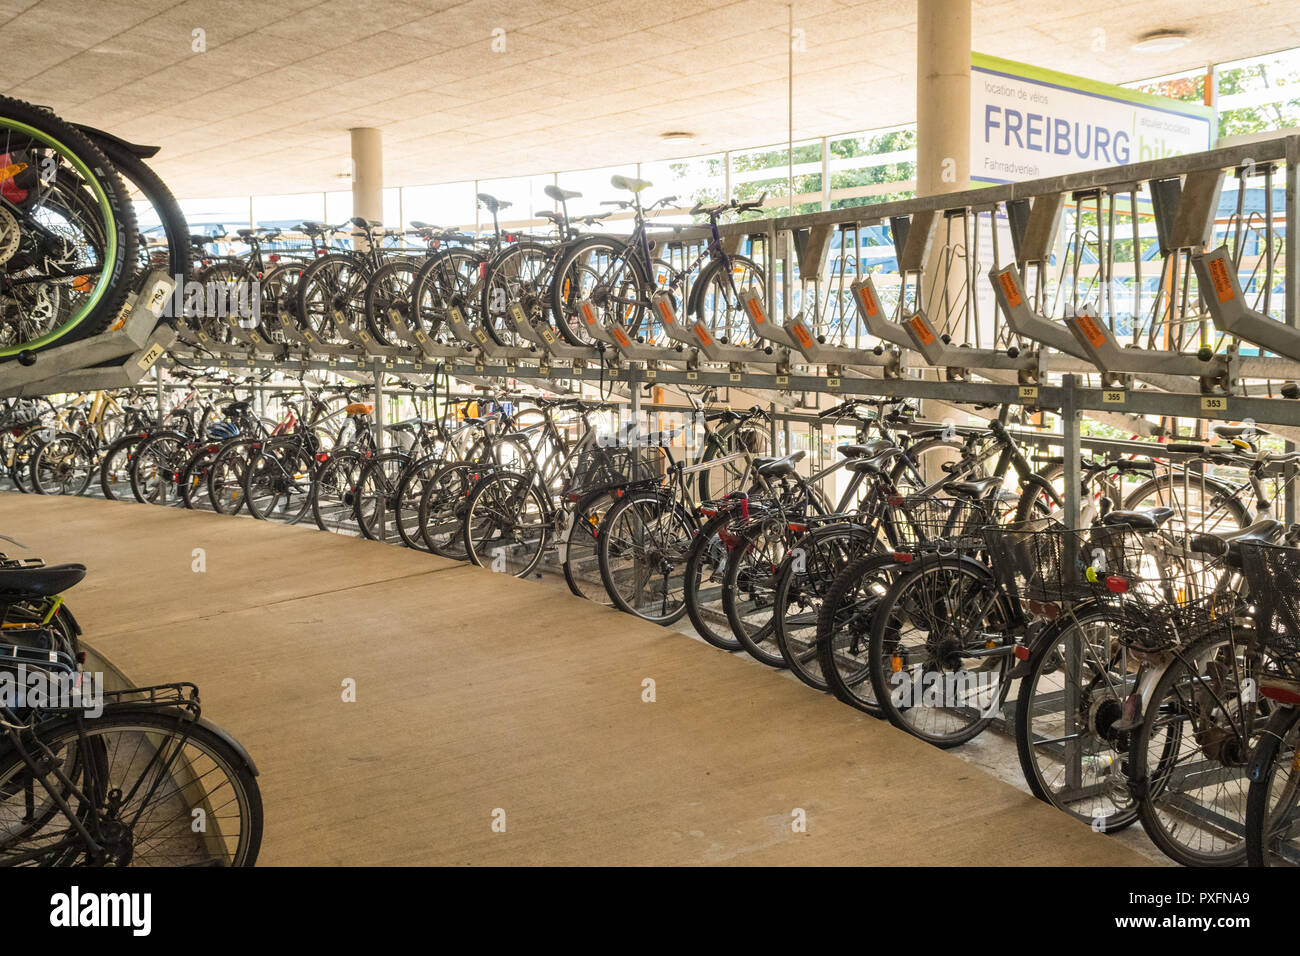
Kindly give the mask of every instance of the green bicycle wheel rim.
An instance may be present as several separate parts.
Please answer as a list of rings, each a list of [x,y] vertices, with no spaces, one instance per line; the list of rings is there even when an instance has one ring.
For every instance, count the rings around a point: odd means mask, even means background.
[[[68,161],[90,186],[105,220],[107,243],[104,265],[96,285],[88,299],[68,321],[37,339],[0,349],[0,356],[7,356],[29,349],[41,348],[56,341],[75,329],[92,313],[106,293],[113,270],[112,266],[117,254],[116,220],[106,192],[96,176],[92,174],[89,168],[74,152],[45,132],[15,120],[0,118],[0,127],[17,130],[53,148]]]

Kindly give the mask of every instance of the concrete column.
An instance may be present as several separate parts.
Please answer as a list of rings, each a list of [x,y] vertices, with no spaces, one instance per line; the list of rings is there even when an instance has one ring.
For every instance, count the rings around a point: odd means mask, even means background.
[[[961,191],[970,187],[970,100],[971,0],[918,0],[917,84],[916,89],[918,134],[917,190],[919,197]]]
[[[351,139],[353,214],[369,220],[380,221],[383,216],[383,155],[381,130],[374,128],[354,128],[349,131]],[[392,226],[401,224],[386,224]]]
[[[929,196],[970,189],[970,106],[971,0],[918,0],[916,102],[918,133],[917,164],[917,196]],[[923,305],[937,326],[944,315],[944,283],[939,280],[947,261],[943,246],[947,226],[940,222],[932,254],[922,281]],[[927,399],[920,404],[922,417],[937,421],[949,420],[964,425],[970,410]],[[957,265],[950,274],[947,283],[949,303],[964,295],[964,269]],[[954,342],[960,342],[961,332],[955,329]]]

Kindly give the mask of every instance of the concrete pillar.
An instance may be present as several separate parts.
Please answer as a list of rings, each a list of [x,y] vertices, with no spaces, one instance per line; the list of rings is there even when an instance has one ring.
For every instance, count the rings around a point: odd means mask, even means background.
[[[917,162],[917,196],[929,196],[970,189],[970,106],[971,0],[918,0],[916,102],[918,133]],[[937,325],[943,317],[944,284],[939,280],[947,261],[942,242],[947,233],[945,224],[940,222],[931,256],[922,281],[923,305]],[[964,424],[970,411],[931,399],[920,403],[923,418]],[[964,295],[964,270],[958,265],[947,280],[949,303]],[[961,341],[961,331],[955,328],[954,343]]]
[[[353,216],[359,216],[367,220],[381,221],[383,217],[383,155],[381,130],[374,128],[354,128],[349,131],[351,137]],[[401,224],[386,224],[394,227]]]
[[[970,106],[971,0],[918,0],[917,77],[916,95],[918,132],[917,190],[919,197],[964,190],[970,188]]]

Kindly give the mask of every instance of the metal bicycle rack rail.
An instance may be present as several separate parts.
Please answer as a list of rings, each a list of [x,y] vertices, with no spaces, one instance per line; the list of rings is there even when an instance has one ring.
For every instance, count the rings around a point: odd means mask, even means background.
[[[182,322],[163,362],[250,372],[269,369],[329,371],[374,385],[388,376],[415,381],[441,370],[470,383],[514,379],[552,390],[600,382],[639,406],[641,384],[736,387],[788,407],[800,393],[908,398],[960,404],[1015,404],[1058,413],[1068,471],[1075,472],[1082,415],[1144,437],[1159,436],[1167,420],[1251,420],[1300,441],[1300,403],[1280,396],[1281,386],[1300,379],[1300,250],[1287,240],[1296,230],[1300,136],[1283,136],[1250,144],[1059,177],[902,201],[721,225],[724,249],[752,252],[763,267],[762,287],[740,288],[735,329],[698,323],[669,293],[652,295],[643,330],[600,321],[589,303],[581,304],[592,346],[569,345],[519,303],[509,301],[503,321],[520,345],[502,345],[456,304],[444,309],[443,342],[433,341],[396,309],[390,311],[391,345],[335,316],[340,342],[323,343],[286,313],[269,317],[282,341],[272,342],[230,317],[221,343]],[[0,365],[0,394],[68,391],[83,371],[123,345],[112,334],[39,356],[35,369]],[[152,327],[140,338],[147,322],[139,314],[122,331],[142,358],[167,336]],[[706,240],[707,229],[680,226],[651,238],[681,246]],[[1269,191],[1266,217],[1245,208],[1245,198],[1261,178]],[[1284,201],[1273,202],[1273,174],[1285,165]],[[1230,176],[1237,186],[1236,211],[1223,212]],[[138,381],[139,375],[115,365],[120,382]],[[753,346],[728,341],[743,331]]]

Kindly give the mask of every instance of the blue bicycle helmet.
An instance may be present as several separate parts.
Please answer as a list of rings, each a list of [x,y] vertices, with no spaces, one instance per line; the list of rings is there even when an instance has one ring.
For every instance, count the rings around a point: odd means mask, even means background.
[[[236,423],[226,421],[212,423],[208,427],[208,437],[214,440],[223,441],[236,437],[241,433]]]

